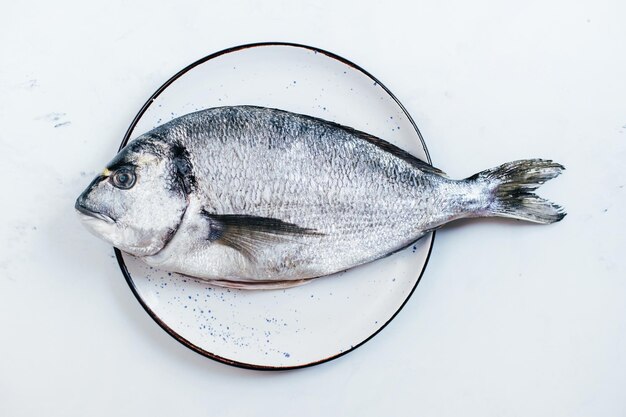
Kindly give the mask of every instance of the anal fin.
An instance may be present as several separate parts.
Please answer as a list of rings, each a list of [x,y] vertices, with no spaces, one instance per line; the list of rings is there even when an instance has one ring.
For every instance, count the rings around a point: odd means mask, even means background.
[[[309,279],[274,281],[243,281],[221,280],[209,280],[208,283],[215,286],[233,289],[258,290],[263,290],[286,289],[306,284],[314,278],[309,278]]]

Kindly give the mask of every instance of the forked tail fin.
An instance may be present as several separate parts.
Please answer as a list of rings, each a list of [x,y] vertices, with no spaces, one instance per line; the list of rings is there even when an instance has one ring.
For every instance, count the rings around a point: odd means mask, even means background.
[[[559,175],[565,168],[561,165],[550,160],[533,159],[510,162],[478,173],[467,179],[479,182],[484,182],[490,191],[490,197],[488,205],[484,209],[486,215],[514,218],[544,224],[554,223],[561,220],[566,214],[562,207],[535,195],[533,191],[547,181]]]

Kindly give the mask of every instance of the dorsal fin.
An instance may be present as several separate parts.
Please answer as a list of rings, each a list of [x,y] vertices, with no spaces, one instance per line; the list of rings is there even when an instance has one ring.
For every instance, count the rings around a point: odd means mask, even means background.
[[[444,176],[448,176],[445,172],[420,159],[397,146],[375,136],[338,123],[306,115],[298,115],[310,120],[347,131],[363,140],[373,144],[385,151],[409,163],[422,171]]]
[[[404,150],[386,141],[371,135],[349,128],[345,128],[351,130],[361,138],[373,144],[399,158],[409,163],[423,171],[443,176],[447,176],[447,174],[443,171],[418,158]]]

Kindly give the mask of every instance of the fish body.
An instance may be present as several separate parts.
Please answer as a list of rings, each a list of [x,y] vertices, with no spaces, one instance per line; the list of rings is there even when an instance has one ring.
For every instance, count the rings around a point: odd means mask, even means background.
[[[216,284],[242,288],[269,288],[296,285],[384,257],[409,245],[431,231],[452,220],[468,217],[504,216],[544,223],[558,222],[564,215],[561,208],[534,195],[532,191],[545,181],[558,175],[564,167],[551,161],[537,159],[512,162],[462,180],[449,179],[442,171],[377,137],[328,121],[276,109],[246,106],[207,109],[177,118],[131,141],[109,164],[77,200],[76,207],[89,229],[122,250],[139,257],[152,266],[208,280]]]

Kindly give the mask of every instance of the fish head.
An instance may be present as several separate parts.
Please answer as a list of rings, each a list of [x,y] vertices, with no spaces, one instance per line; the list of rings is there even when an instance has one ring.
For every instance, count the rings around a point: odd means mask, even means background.
[[[174,235],[181,221],[188,204],[187,193],[180,175],[180,162],[175,159],[170,145],[147,137],[140,137],[127,145],[88,186],[76,201],[75,206],[82,222],[90,232],[124,251],[137,256],[150,256],[160,251]]]

